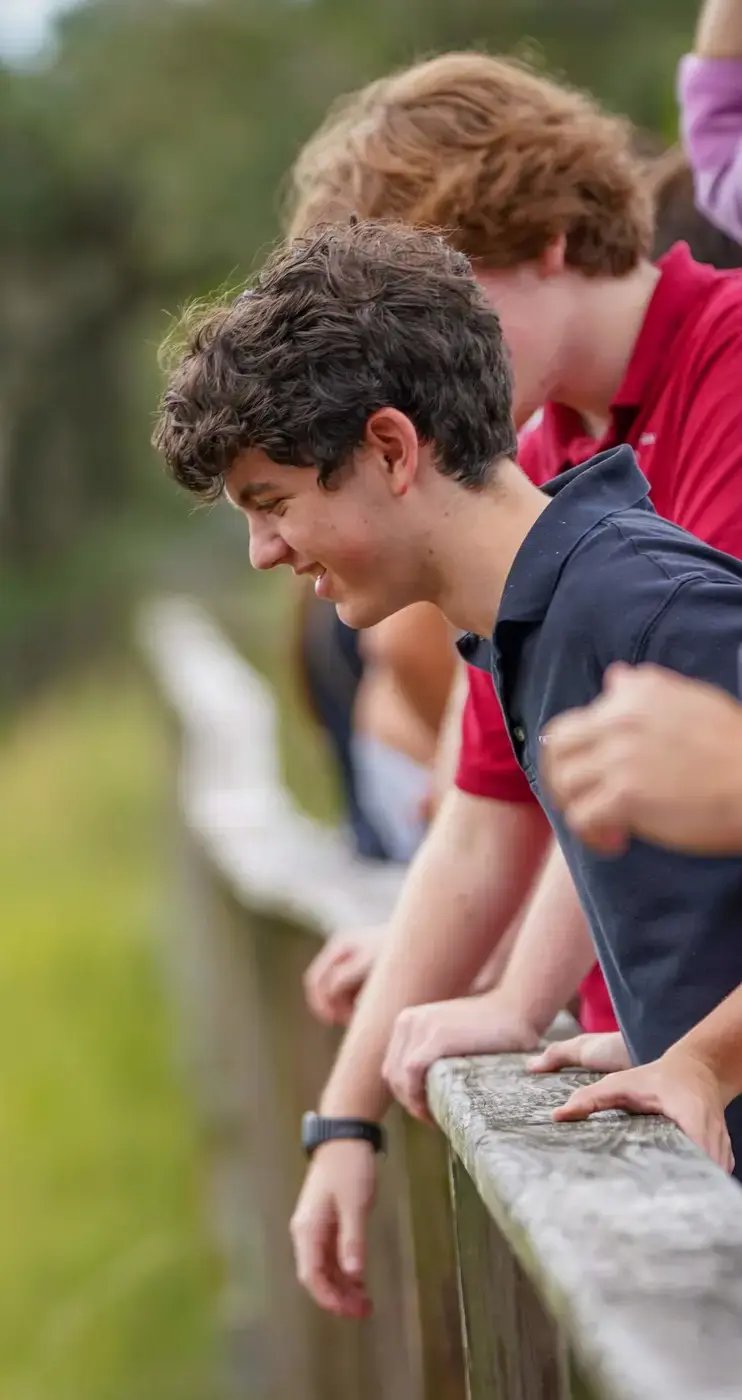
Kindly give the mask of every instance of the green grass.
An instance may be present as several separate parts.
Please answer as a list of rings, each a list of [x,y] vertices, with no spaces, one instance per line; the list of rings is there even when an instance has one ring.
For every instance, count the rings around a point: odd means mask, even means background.
[[[203,1209],[205,1190],[193,1111],[175,1064],[172,1018],[163,989],[155,934],[162,907],[165,768],[158,727],[136,682],[124,672],[76,685],[29,711],[3,737],[0,747],[0,1211],[0,1395],[3,1400],[211,1400],[216,1393],[214,1356],[216,1276]]]

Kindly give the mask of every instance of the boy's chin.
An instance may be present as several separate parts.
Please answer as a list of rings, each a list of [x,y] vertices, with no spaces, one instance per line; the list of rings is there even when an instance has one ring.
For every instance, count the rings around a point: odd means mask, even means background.
[[[354,630],[361,630],[369,628],[383,621],[394,612],[395,608],[384,608],[377,600],[373,602],[368,599],[350,599],[346,598],[335,603],[337,614],[341,621]]]

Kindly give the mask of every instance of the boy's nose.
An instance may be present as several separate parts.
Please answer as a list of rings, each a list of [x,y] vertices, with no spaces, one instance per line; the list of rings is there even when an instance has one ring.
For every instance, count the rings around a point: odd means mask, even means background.
[[[290,551],[281,537],[276,531],[261,525],[255,526],[251,524],[250,535],[250,560],[253,568],[260,570],[267,570],[289,561]]]

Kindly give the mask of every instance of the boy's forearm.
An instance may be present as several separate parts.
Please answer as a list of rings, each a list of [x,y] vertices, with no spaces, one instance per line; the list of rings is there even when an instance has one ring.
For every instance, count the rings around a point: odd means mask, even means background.
[[[458,660],[455,670],[444,717],[439,733],[433,769],[433,785],[436,811],[445,795],[454,785],[461,744],[462,716],[468,692],[468,677],[466,664]]]
[[[470,796],[455,789],[448,794],[430,832],[410,870],[382,952],[364,990],[320,1103],[322,1113],[379,1118],[389,1102],[380,1071],[398,1012],[409,1006],[459,995],[467,990],[492,948],[504,934],[529,891],[544,854],[548,831],[540,809],[533,805],[504,804]]]
[[[500,983],[500,990],[522,1013],[527,1022],[543,1034],[558,1013],[570,1002],[582,981],[596,961],[595,949],[573,882],[558,846],[554,844],[530,900],[514,949]]]

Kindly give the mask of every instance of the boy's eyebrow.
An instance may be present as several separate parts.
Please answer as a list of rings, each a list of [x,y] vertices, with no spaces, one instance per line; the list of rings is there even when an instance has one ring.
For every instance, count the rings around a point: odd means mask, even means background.
[[[240,490],[238,494],[237,501],[238,505],[245,506],[249,505],[256,497],[268,494],[276,494],[279,490],[272,482],[256,482],[244,485]]]

